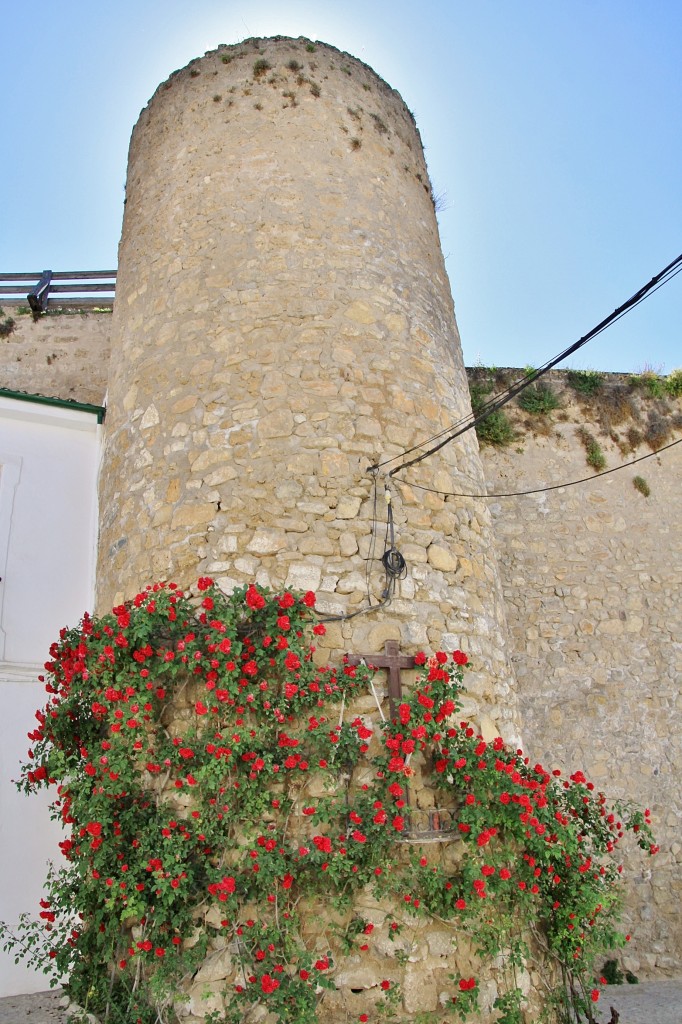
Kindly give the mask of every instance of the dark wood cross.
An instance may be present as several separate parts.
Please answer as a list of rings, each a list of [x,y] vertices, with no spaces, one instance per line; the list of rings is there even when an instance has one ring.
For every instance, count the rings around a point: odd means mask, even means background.
[[[400,675],[401,669],[412,669],[415,665],[414,657],[400,654],[398,641],[388,640],[384,643],[384,655],[368,654],[361,654],[348,657],[348,664],[357,665],[362,661],[371,666],[388,670],[388,689],[390,716],[392,720],[397,714],[397,705],[401,697],[401,679]]]

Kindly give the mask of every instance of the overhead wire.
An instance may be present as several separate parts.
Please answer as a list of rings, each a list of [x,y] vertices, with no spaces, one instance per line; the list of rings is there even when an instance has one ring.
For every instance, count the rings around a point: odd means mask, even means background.
[[[526,374],[503,391],[483,404],[476,416],[469,414],[438,433],[405,450],[398,455],[374,464],[368,468],[367,472],[373,472],[428,445],[434,445],[425,452],[389,471],[388,475],[393,476],[399,471],[423,461],[488,417],[490,413],[500,409],[559,363],[563,361],[609,327],[682,271],[682,253],[620,306],[576,342],[531,373]]]
[[[397,473],[423,461],[462,434],[502,407],[555,366],[591,340],[682,271],[682,253],[630,298],[578,341],[536,370],[517,381],[502,392],[485,402],[477,415],[470,414],[436,434],[392,458],[371,465],[368,470],[374,477],[372,531],[365,576],[368,605],[353,612],[319,617],[321,622],[344,621],[379,610],[391,602],[397,580],[405,577],[407,572],[406,562],[396,547],[391,495],[387,481]],[[387,518],[383,554],[381,560],[386,576],[381,599],[373,606],[370,585],[370,573],[376,544],[377,510],[377,478],[379,469],[435,441],[439,442],[427,451],[386,473],[385,495],[387,506]],[[635,464],[672,447],[681,442],[682,438],[658,450],[622,465],[576,481],[506,494],[473,494],[442,491],[411,482],[409,486],[445,496],[482,498],[519,496],[553,490],[589,481]],[[395,482],[408,483],[399,479]]]
[[[404,481],[397,477],[395,481],[404,483],[409,487],[449,497],[493,498],[523,496],[566,488],[597,479],[635,465],[640,462],[655,456],[669,449],[682,442],[682,437],[656,450],[625,463],[580,479],[553,485],[548,485],[536,488],[512,492],[501,492],[478,494],[444,491],[411,482]]]

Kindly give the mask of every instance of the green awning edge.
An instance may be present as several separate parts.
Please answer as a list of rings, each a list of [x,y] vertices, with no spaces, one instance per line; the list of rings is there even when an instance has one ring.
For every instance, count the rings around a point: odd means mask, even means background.
[[[85,412],[96,416],[98,425],[103,423],[106,411],[105,407],[88,403],[84,403],[73,400],[68,400],[12,390],[0,387],[0,397],[13,399]]]

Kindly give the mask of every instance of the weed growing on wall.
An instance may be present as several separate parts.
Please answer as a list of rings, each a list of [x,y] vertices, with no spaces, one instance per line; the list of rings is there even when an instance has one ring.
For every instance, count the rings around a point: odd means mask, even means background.
[[[254,62],[253,69],[253,75],[255,79],[261,78],[265,73],[271,69],[270,63],[264,58],[259,58]]]
[[[598,371],[586,369],[580,370],[568,370],[566,376],[567,382],[571,388],[580,394],[586,396],[590,396],[595,394],[602,388],[604,380],[604,374]]]
[[[602,449],[595,437],[584,427],[580,427],[576,432],[577,436],[584,448],[586,453],[586,462],[598,473],[606,467],[606,459]]]
[[[645,497],[649,497],[651,493],[650,487],[646,480],[641,476],[638,475],[633,478],[633,485],[637,491]]]
[[[549,385],[542,383],[536,383],[523,391],[517,399],[519,406],[525,411],[533,415],[547,415],[552,411],[560,407],[560,402],[557,396]]]
[[[474,427],[480,444],[500,447],[504,447],[512,443],[516,438],[516,434],[509,419],[503,410],[497,410],[492,412]],[[470,398],[474,417],[479,417],[494,389],[494,371],[488,371],[484,368],[477,368],[473,377],[469,379]]]
[[[15,320],[11,317],[4,317],[4,310],[0,307],[0,338],[7,338],[15,329],[16,325]]]
[[[678,398],[682,397],[682,368],[671,371],[665,379],[664,384],[665,390],[668,395],[674,398]]]
[[[666,391],[666,378],[662,377],[654,368],[647,367],[640,373],[630,375],[628,382],[631,387],[641,389],[645,395],[651,398],[664,398]]]
[[[52,810],[68,831],[60,846],[67,865],[50,873],[37,922],[25,917],[20,936],[5,935],[5,946],[57,978],[66,976],[71,997],[113,1024],[171,1024],[188,1004],[208,1020],[236,1024],[260,1007],[284,1024],[316,1022],[344,954],[377,956],[377,927],[363,915],[357,896],[370,893],[392,907],[384,937],[396,938],[418,918],[436,919],[471,944],[473,970],[452,969],[445,1017],[464,1019],[476,1011],[482,981],[496,977],[496,1008],[508,1024],[524,1019],[520,972],[542,968],[555,983],[555,1013],[558,1020],[593,1019],[590,1008],[600,991],[587,981],[594,955],[623,941],[615,926],[620,874],[612,855],[625,831],[632,830],[646,852],[655,853],[647,812],[609,805],[579,771],[565,780],[496,740],[487,743],[460,714],[466,654],[416,655],[420,675],[391,720],[353,710],[353,700],[373,693],[372,670],[362,667],[318,668],[309,639],[326,628],[313,618],[314,594],[272,593],[251,585],[227,597],[207,578],[201,578],[193,599],[172,585],[157,584],[107,615],[62,631],[47,667],[48,705],[39,713],[20,787],[26,793],[49,786],[56,792]],[[434,861],[427,847],[397,843],[412,829],[408,789],[415,769],[426,771],[452,817],[452,858]],[[399,980],[378,977],[372,1015],[363,1011],[356,1020],[403,1019]],[[336,921],[336,940],[324,919]]]

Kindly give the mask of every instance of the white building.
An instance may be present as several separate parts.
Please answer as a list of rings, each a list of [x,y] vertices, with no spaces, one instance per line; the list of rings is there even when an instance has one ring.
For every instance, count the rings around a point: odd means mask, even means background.
[[[17,791],[11,780],[17,777],[30,745],[27,735],[35,726],[35,711],[47,702],[43,684],[38,681],[51,645],[63,625],[76,625],[86,610],[92,611],[97,523],[97,481],[103,408],[0,389],[0,864],[0,918],[13,928],[23,910],[37,911],[48,858],[58,864],[63,858],[58,848],[59,826],[49,819],[47,794],[28,798]],[[46,977],[14,962],[14,956],[0,952],[0,997],[49,988]]]

